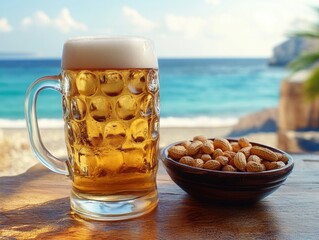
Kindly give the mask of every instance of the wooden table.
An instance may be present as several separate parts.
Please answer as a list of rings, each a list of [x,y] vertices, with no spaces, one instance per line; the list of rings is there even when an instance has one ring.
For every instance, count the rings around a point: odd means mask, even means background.
[[[0,178],[0,239],[152,239],[263,239],[319,239],[319,161],[308,160],[302,155],[295,155],[295,167],[285,184],[274,193],[253,206],[225,206],[203,203],[191,198],[170,180],[170,179],[161,165],[158,176],[158,185],[160,196],[160,201],[156,210],[142,217],[132,220],[117,222],[104,222],[86,221],[70,214],[69,195],[70,181],[65,177],[51,172],[39,164],[23,174],[17,176]]]

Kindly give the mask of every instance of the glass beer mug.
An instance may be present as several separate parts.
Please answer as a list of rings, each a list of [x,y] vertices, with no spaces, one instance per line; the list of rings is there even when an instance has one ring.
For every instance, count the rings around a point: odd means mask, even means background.
[[[158,164],[159,124],[159,89],[158,64],[152,41],[144,38],[128,37],[85,37],[67,40],[64,45],[62,60],[62,72],[56,76],[43,77],[35,81],[27,91],[25,108],[27,125],[31,145],[35,155],[44,165],[54,172],[67,175],[71,178],[73,184],[70,198],[71,208],[77,214],[85,218],[99,220],[119,220],[133,218],[149,212],[157,206],[158,198],[156,179]],[[36,109],[37,95],[44,89],[52,89],[61,92],[66,144],[68,155],[68,159],[59,159],[55,157],[46,149],[41,140],[37,120]]]

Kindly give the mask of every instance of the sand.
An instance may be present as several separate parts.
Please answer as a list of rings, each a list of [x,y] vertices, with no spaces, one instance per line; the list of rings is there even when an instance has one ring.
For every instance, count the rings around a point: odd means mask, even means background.
[[[5,129],[0,129],[0,164],[1,162],[0,171],[0,176],[5,176],[16,175],[24,172],[37,163],[39,163],[30,148],[27,131],[25,128],[7,128]],[[199,127],[187,128],[179,127],[181,128],[174,128],[166,127],[160,129],[160,147],[163,147],[173,142],[185,140],[190,140],[197,135],[203,135],[209,137],[219,137],[226,136],[231,132],[232,127],[203,128]],[[66,150],[64,136],[64,130],[61,128],[55,128],[53,129],[45,129],[41,130],[42,139],[44,144],[51,153],[57,157],[66,157]],[[276,133],[261,133],[263,132],[246,135],[252,141],[261,142],[268,145],[276,147],[277,143]]]

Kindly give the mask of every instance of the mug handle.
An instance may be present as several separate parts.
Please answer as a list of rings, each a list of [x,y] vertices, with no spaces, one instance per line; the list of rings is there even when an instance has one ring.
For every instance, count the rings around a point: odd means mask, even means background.
[[[66,175],[70,175],[68,168],[68,161],[65,159],[61,159],[57,158],[50,153],[43,144],[40,135],[38,124],[36,109],[37,99],[40,92],[45,89],[49,89],[57,91],[62,94],[60,79],[60,74],[55,76],[47,76],[37,79],[28,89],[26,93],[25,104],[25,114],[28,132],[32,150],[38,159],[48,168],[54,172]]]

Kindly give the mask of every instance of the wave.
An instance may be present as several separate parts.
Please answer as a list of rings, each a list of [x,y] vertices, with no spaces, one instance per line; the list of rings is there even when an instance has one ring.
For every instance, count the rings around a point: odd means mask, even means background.
[[[26,121],[23,119],[14,119],[16,120],[8,119],[0,119],[0,128],[26,128]],[[62,128],[64,125],[63,120],[59,119],[39,119],[38,122],[40,128]]]
[[[199,117],[184,117],[186,118],[178,117],[164,117],[160,119],[160,126],[169,128],[170,127],[178,128],[185,127],[227,127],[232,126],[238,122],[238,118],[210,117],[203,116]],[[10,119],[0,119],[0,128],[26,128],[26,121],[23,119],[18,119],[14,120]],[[39,119],[38,122],[40,128],[63,128],[64,124],[62,119]]]

